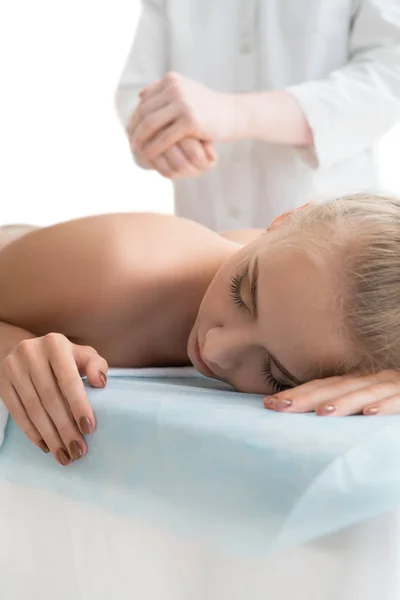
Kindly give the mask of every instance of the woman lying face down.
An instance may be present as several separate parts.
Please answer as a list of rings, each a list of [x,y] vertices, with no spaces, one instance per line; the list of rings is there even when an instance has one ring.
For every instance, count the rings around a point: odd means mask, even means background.
[[[148,214],[106,215],[75,220],[24,234],[1,248],[0,257],[0,394],[15,421],[44,452],[50,450],[62,465],[79,458],[88,450],[82,435],[93,431],[96,421],[79,376],[84,373],[96,388],[105,385],[108,366],[132,367],[185,365],[192,363],[203,375],[224,380],[240,391],[269,395],[264,404],[269,408],[298,412],[316,409],[319,414],[383,413],[399,412],[400,320],[400,203],[395,199],[363,195],[307,206],[286,216],[265,232],[234,232],[220,236],[195,223],[174,217]]]

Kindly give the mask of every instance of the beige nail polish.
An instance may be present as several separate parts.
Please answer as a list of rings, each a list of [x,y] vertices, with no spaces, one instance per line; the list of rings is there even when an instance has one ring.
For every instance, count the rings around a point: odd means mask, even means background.
[[[378,407],[374,406],[368,408],[364,411],[364,415],[368,416],[372,416],[377,414],[379,411]]]

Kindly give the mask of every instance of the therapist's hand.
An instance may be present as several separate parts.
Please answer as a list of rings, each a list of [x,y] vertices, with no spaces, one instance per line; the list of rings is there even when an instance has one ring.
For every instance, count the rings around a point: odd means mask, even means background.
[[[326,416],[343,416],[355,414],[362,414],[367,416],[380,415],[400,414],[400,371],[387,370],[371,375],[349,375],[326,378],[309,382],[295,388],[289,389],[264,399],[264,407],[281,412],[296,413],[310,412],[315,411],[317,415]]]
[[[191,138],[186,138],[170,148],[150,161],[148,161],[139,149],[135,150],[136,159],[139,165],[145,168],[155,170],[165,177],[171,179],[191,178],[200,176],[203,173],[214,167],[218,159],[217,154],[209,142],[204,142]]]
[[[151,161],[157,156],[163,153],[185,138],[193,138],[204,141],[221,141],[230,139],[234,114],[234,110],[231,97],[225,94],[216,92],[197,82],[176,73],[169,73],[162,79],[155,82],[142,91],[141,102],[137,109],[132,126],[132,146],[135,151],[139,151],[146,160]]]
[[[45,453],[51,452],[58,463],[64,466],[68,465],[72,459],[77,460],[87,453],[87,446],[82,434],[90,434],[95,429],[95,419],[93,411],[86,394],[81,375],[87,375],[88,381],[92,386],[100,388],[106,385],[107,362],[92,347],[73,344],[64,335],[57,333],[51,333],[45,336],[21,341],[0,363],[0,395],[15,422],[30,440]]]

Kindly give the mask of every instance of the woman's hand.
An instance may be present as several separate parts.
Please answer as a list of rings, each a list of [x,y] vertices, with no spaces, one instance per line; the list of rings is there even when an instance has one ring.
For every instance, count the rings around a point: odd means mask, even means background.
[[[141,101],[133,116],[130,127],[130,137],[133,150],[140,153],[147,161],[151,161],[185,138],[193,138],[203,141],[222,141],[230,138],[234,113],[234,109],[232,101],[228,95],[216,92],[197,82],[176,73],[168,73],[164,78],[151,84],[141,94]]]
[[[309,382],[295,388],[289,389],[264,399],[264,406],[269,409],[283,412],[296,413],[315,411],[317,415],[326,416],[342,416],[356,414],[361,414],[369,416],[378,415],[400,414],[400,371],[387,370],[376,374],[364,375],[350,375],[333,377]]]
[[[45,336],[21,341],[0,363],[0,395],[15,422],[33,443],[48,454],[49,450],[60,464],[67,465],[73,459],[77,460],[86,454],[87,447],[82,434],[89,434],[95,429],[95,417],[86,395],[81,375],[86,375],[90,384],[95,387],[105,387],[107,380],[106,375],[108,368],[107,362],[91,347],[72,344],[63,334],[51,333]]]

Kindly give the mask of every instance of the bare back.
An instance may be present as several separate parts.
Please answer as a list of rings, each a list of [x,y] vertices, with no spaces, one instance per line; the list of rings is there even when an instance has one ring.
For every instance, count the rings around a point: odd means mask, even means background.
[[[187,364],[186,344],[198,307],[211,280],[222,262],[235,251],[236,245],[199,225],[177,217],[146,214],[119,214],[89,217],[38,230],[19,232],[23,236],[0,249],[0,319],[40,335],[53,331],[62,333],[74,342],[93,346],[113,366],[146,366]]]

